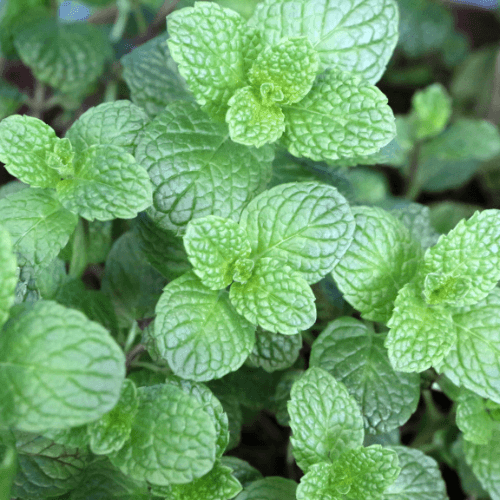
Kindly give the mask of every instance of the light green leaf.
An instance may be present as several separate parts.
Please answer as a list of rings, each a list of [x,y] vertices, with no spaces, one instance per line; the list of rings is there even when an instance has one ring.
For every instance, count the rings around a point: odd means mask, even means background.
[[[202,477],[188,484],[172,485],[167,487],[155,488],[153,486],[152,492],[163,497],[167,500],[228,500],[233,498],[243,489],[240,483],[232,474],[232,470],[228,467],[222,465],[217,461],[212,470]]]
[[[302,345],[302,337],[300,334],[292,335],[284,335],[276,334],[260,329],[258,329],[254,348],[248,359],[254,366],[259,367],[268,372],[273,372],[279,370],[283,370],[293,365],[297,359]]]
[[[282,184],[263,193],[250,202],[241,215],[240,225],[246,232],[252,247],[254,259],[267,257],[281,260],[301,273],[307,282],[311,284],[318,281],[332,270],[345,253],[352,240],[355,224],[350,208],[345,199],[336,188],[315,182]]]
[[[394,450],[398,455],[401,471],[395,482],[386,489],[382,497],[383,500],[448,500],[445,483],[442,479],[438,464],[434,459],[426,455],[417,449],[400,446],[391,446],[390,449]]]
[[[49,428],[63,428],[74,427],[99,418],[114,407],[117,402],[125,372],[125,361],[123,353],[114,340],[103,327],[89,320],[80,312],[68,309],[50,301],[39,301],[24,310],[4,326],[0,340],[0,400],[4,402],[0,410],[0,421],[3,426],[13,426],[20,430],[36,432]]]
[[[384,492],[396,479],[400,472],[398,456],[396,452],[387,448],[383,448],[379,445],[373,445],[367,448],[362,447],[345,450],[335,463],[322,462],[313,464],[301,481],[297,489],[297,500],[358,500],[362,498],[368,498],[372,500],[382,500]]]
[[[140,132],[148,120],[148,115],[139,107],[126,100],[110,101],[91,108],[77,119],[67,132],[65,137],[69,139],[76,153],[82,153],[91,146],[109,144],[122,147],[130,153],[134,154]]]
[[[275,101],[282,99],[283,93],[271,84],[262,84],[260,97],[251,86],[237,90],[228,102],[229,109],[226,115],[230,136],[234,142],[259,148],[265,144],[274,142],[280,138],[285,130],[285,119],[282,110]]]
[[[185,82],[178,72],[176,63],[172,59],[166,42],[168,34],[164,33],[137,47],[129,53],[122,57],[120,61],[123,67],[123,77],[129,87],[132,101],[137,105],[145,109],[149,116],[155,116],[161,112],[169,102],[180,99],[192,99]]]
[[[367,83],[357,76],[332,68],[318,76],[310,92],[299,103],[283,106],[286,129],[282,139],[283,143],[294,156],[303,156],[319,161],[327,159],[333,160],[375,154],[395,137],[396,131],[394,115],[387,103],[387,98],[378,88]]]
[[[179,484],[188,483],[204,475],[212,469],[215,461],[216,433],[212,420],[195,397],[190,396],[180,389],[170,384],[138,388],[139,406],[129,439],[118,452],[110,457],[113,464],[131,478],[140,481],[147,481],[154,485],[165,486],[171,484]]]
[[[242,208],[257,194],[263,190],[271,175],[271,164],[274,154],[270,147],[255,149],[236,144],[229,140],[229,134],[225,124],[214,123],[196,104],[179,101],[169,104],[163,113],[149,124],[145,128],[136,151],[136,159],[148,171],[153,183],[153,204],[148,213],[157,224],[167,230],[183,230],[190,219],[212,215],[238,220]]]
[[[484,299],[495,286],[500,278],[500,255],[497,248],[500,243],[500,210],[491,209],[475,213],[470,219],[460,221],[454,229],[447,235],[441,237],[436,245],[428,250],[424,256],[426,277],[424,293],[428,304],[448,303],[458,306],[470,305]]]
[[[17,265],[17,261],[13,251],[13,247],[10,235],[0,224],[0,329],[3,325],[9,316],[9,308],[14,304],[16,286],[18,278]]]
[[[271,332],[289,335],[298,333],[311,327],[316,320],[315,297],[310,287],[300,273],[280,260],[267,257],[258,259],[253,270],[251,278],[244,284],[235,282],[231,287],[229,297],[237,312],[242,315],[251,323],[256,324]]]
[[[55,197],[55,191],[29,188],[12,194],[0,200],[0,222],[10,234],[14,250],[18,258],[18,265],[23,266],[30,263],[36,272],[50,264],[57,256],[60,250],[65,246],[77,223],[77,216],[66,210]]]
[[[202,405],[203,409],[211,418],[213,422],[217,437],[216,446],[216,458],[219,459],[225,451],[229,441],[228,417],[219,401],[206,385],[191,381],[182,379],[174,375],[169,375],[166,380],[166,383],[171,384],[183,390],[184,392],[193,397]]]
[[[0,446],[0,500],[11,500],[11,488],[17,472],[17,454],[14,447],[4,447]]]
[[[457,329],[448,310],[438,306],[430,306],[422,299],[420,287],[412,283],[408,283],[399,293],[394,304],[393,314],[387,325],[390,329],[385,341],[385,345],[388,349],[389,358],[394,369],[403,372],[421,372],[432,366],[437,366],[450,351],[457,341]]]
[[[476,475],[484,489],[488,492],[492,500],[500,500],[500,429],[497,427],[492,437],[486,445],[478,445],[465,441],[463,446],[467,463],[471,466],[474,473]]]
[[[65,93],[81,93],[87,90],[89,85],[95,82],[102,73],[106,62],[112,57],[113,50],[109,41],[104,32],[95,25],[88,23],[61,23],[54,19],[50,19],[45,22],[30,26],[16,35],[14,43],[21,59],[33,72],[36,79],[53,87]]]
[[[212,116],[223,119],[227,110],[227,103],[235,91],[244,85],[245,80],[244,63],[244,46],[245,20],[237,13],[229,9],[225,9],[216,4],[199,2],[193,7],[189,7],[175,11],[168,16],[167,23],[170,36],[168,44],[172,57],[179,65],[179,72],[186,80],[198,103]]]
[[[340,4],[337,0],[287,0],[277,3],[273,0],[266,0],[258,5],[249,23],[258,27],[269,44],[275,45],[284,37],[307,36],[318,53],[323,69],[334,66],[358,75],[370,83],[375,83],[380,79],[391,56],[397,41],[399,16],[396,3],[391,0],[370,0],[362,2],[355,0],[349,0]]]
[[[37,118],[26,116],[14,115],[0,121],[0,161],[4,162],[6,170],[20,180],[34,187],[55,187],[61,177],[60,172],[71,166],[72,155],[68,158],[58,154],[57,148],[61,146],[62,140],[58,138],[52,128]]]
[[[249,272],[243,275],[239,272],[242,260],[248,260],[251,250],[246,234],[234,220],[212,216],[208,216],[193,220],[188,224],[184,238],[184,243],[188,257],[194,268],[195,273],[204,285],[213,290],[220,290],[231,284],[233,280],[245,282],[249,279],[253,266],[253,261],[249,261],[251,265]]]
[[[346,253],[332,273],[338,287],[343,293],[346,300],[362,313],[362,318],[386,323],[391,316],[398,292],[415,276],[423,253],[420,244],[412,236],[407,228],[391,214],[378,207],[356,207],[352,209],[356,223],[353,241]]]
[[[395,372],[390,363],[384,344],[385,335],[374,333],[373,328],[354,318],[343,317],[329,323],[327,327],[313,343],[310,359],[310,366],[316,366],[327,370],[337,381],[342,382],[358,403],[364,418],[365,428],[372,433],[386,433],[406,423],[416,409],[420,395],[420,375]]]
[[[232,474],[240,483],[244,487],[245,487],[254,481],[261,479],[263,477],[261,473],[247,462],[243,460],[236,457],[227,455],[227,456],[222,457],[220,461],[221,465],[228,467],[232,469]]]
[[[275,476],[269,476],[255,481],[249,485],[237,496],[235,500],[296,500],[296,495],[297,483],[293,480]]]
[[[415,129],[416,139],[420,140],[432,137],[437,135],[445,129],[452,112],[452,101],[445,88],[440,83],[436,83],[414,94],[412,99],[414,125]]]
[[[443,361],[436,365],[437,369],[451,379],[453,383],[467,388],[484,397],[492,400],[500,404],[500,310],[500,288],[495,288],[486,299],[474,305],[455,310],[453,314],[453,322],[457,332],[457,341]]]
[[[90,221],[95,219],[104,221],[116,218],[131,219],[151,205],[152,201],[152,186],[147,172],[135,161],[134,157],[118,146],[108,144],[91,146],[76,157],[74,167],[75,172],[71,179],[60,181],[57,185],[57,194],[59,199],[64,207]]]
[[[293,453],[299,467],[306,472],[314,464],[319,462],[337,460],[346,449],[361,446],[364,438],[363,421],[358,405],[342,383],[338,382],[326,371],[317,367],[312,367],[292,386],[291,398],[288,404],[288,411],[290,415],[290,425],[293,432],[291,439],[293,447]]]
[[[167,360],[170,367],[176,375],[192,380],[203,381],[219,378],[228,373],[237,370],[243,363],[252,349],[255,342],[255,327],[237,314],[230,302],[226,291],[213,291],[204,286],[194,273],[187,273],[166,286],[156,308],[155,330],[154,335],[159,353]]]
[[[125,379],[121,389],[120,398],[114,408],[109,412],[103,415],[100,419],[90,423],[87,427],[90,438],[90,447],[93,453],[98,455],[109,454],[120,449],[129,438],[132,426],[138,407],[137,390],[135,385],[131,380]]]
[[[272,84],[276,93],[279,89],[282,94],[282,99],[276,101],[281,105],[285,105],[298,102],[305,97],[311,88],[317,74],[319,66],[319,58],[318,53],[312,46],[311,42],[305,37],[298,37],[294,38],[284,38],[276,45],[266,47],[256,58],[248,74],[251,84],[261,89],[264,84]]]

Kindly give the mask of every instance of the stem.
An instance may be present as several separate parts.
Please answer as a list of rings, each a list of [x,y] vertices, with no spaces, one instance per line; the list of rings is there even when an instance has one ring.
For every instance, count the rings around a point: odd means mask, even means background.
[[[148,26],[145,18],[142,9],[138,3],[134,7],[134,17],[136,21],[139,31],[139,35],[143,35],[147,32]]]
[[[111,80],[106,86],[104,98],[104,102],[112,102],[116,101],[117,96],[118,92],[118,82],[115,80]]]
[[[127,353],[129,352],[135,339],[137,335],[137,323],[138,322],[134,321],[131,328],[130,329],[126,340],[124,348],[124,352]]]
[[[45,107],[44,103],[45,97],[45,93],[46,89],[44,84],[37,80],[36,79],[33,98],[31,102],[31,112],[32,116],[36,118],[41,119]]]
[[[416,142],[410,156],[410,162],[407,188],[405,196],[408,199],[415,201],[420,193],[421,187],[418,178],[418,163],[421,147],[421,142]]]
[[[132,368],[143,368],[148,369],[156,373],[163,373],[167,374],[172,373],[170,369],[166,367],[160,367],[148,362],[135,361],[129,366]]]
[[[115,43],[122,39],[131,10],[130,2],[123,1],[118,3],[118,13],[110,35],[110,41]]]
[[[131,367],[132,364],[135,360],[137,358],[145,352],[146,352],[146,347],[142,344],[138,344],[135,346],[127,353],[126,358],[126,365],[127,373]]]

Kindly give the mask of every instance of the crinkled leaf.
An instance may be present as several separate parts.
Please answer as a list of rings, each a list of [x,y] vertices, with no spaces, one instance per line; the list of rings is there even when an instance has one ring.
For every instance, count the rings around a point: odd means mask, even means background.
[[[273,96],[277,91],[272,84],[262,84],[260,96],[252,87],[245,87],[237,90],[228,102],[229,109],[226,115],[230,136],[233,141],[237,143],[258,148],[268,143],[272,143],[279,139],[285,130],[285,118],[279,105],[274,102]],[[277,98],[282,98],[280,93]]]
[[[194,268],[195,273],[204,285],[213,290],[220,290],[231,284],[234,279],[244,282],[249,279],[252,269],[244,276],[235,276],[238,271],[238,262],[244,259],[248,260],[251,250],[246,234],[234,220],[211,216],[192,220],[188,225],[184,237],[184,243],[188,257]]]
[[[427,302],[431,304],[448,303],[458,306],[470,305],[484,299],[495,286],[500,278],[500,256],[498,249],[500,242],[500,210],[491,209],[475,213],[470,219],[460,221],[454,229],[447,235],[441,237],[436,245],[428,250],[424,256],[425,270],[428,276],[425,282],[424,294]]]
[[[231,287],[229,297],[237,312],[242,315],[251,323],[256,324],[269,331],[289,335],[298,333],[311,327],[316,320],[315,297],[310,287],[300,274],[281,260],[265,257],[258,260],[252,272],[251,278],[244,284],[235,282]]]
[[[69,139],[76,152],[82,153],[89,147],[95,145],[105,145],[109,144],[122,147],[132,154],[135,150],[140,132],[148,120],[147,114],[139,107],[126,100],[110,101],[91,108],[78,118],[69,129],[65,137]]]
[[[61,23],[54,19],[50,19],[44,22],[33,25],[17,34],[14,43],[21,59],[33,72],[36,79],[53,87],[65,93],[81,93],[87,90],[89,85],[95,82],[102,73],[106,63],[112,56],[113,50],[109,41],[104,32],[94,24],[80,22],[76,23]]]
[[[54,429],[44,430],[41,434],[55,443],[63,446],[67,448],[77,448],[81,451],[88,451],[89,441],[90,439],[87,433],[87,425],[81,425],[81,426],[63,429]]]
[[[270,147],[255,149],[236,144],[230,141],[226,125],[215,123],[193,103],[175,102],[168,105],[164,112],[149,124],[145,128],[136,151],[137,161],[148,170],[153,184],[153,204],[148,213],[156,223],[165,229],[174,230],[182,230],[191,219],[211,215],[230,217],[237,220],[242,209],[250,200],[264,188],[270,177],[273,152]]]
[[[414,239],[407,228],[391,214],[378,207],[356,207],[352,209],[356,223],[353,241],[346,253],[334,270],[332,274],[339,288],[348,302],[362,313],[363,318],[386,323],[391,316],[397,294],[414,276],[417,271],[422,255],[422,250],[417,240]]]
[[[186,80],[198,103],[212,116],[223,119],[227,110],[227,104],[234,91],[243,86],[245,81],[244,62],[244,34],[246,30],[244,19],[234,11],[223,8],[216,4],[198,2],[195,6],[177,10],[168,16],[167,23],[170,36],[168,44],[172,57],[179,65],[179,72]]]
[[[369,83],[376,83],[382,75],[395,47],[398,36],[398,23],[399,19],[397,5],[393,0],[370,0],[366,1],[350,0],[340,3],[336,0],[286,0],[278,3],[273,0],[266,0],[258,5],[249,23],[261,29],[268,44],[276,44],[284,37],[307,36],[318,53],[323,69],[333,66],[360,76]]]
[[[118,146],[108,144],[91,146],[77,156],[74,165],[75,174],[70,178],[57,183],[57,194],[59,199],[64,207],[90,221],[96,219],[104,221],[116,218],[130,219],[136,217],[137,213],[149,207],[152,202],[152,186],[147,172],[135,161],[134,157]]]
[[[244,487],[245,487],[254,481],[261,479],[263,477],[261,473],[247,462],[243,460],[233,456],[223,456],[220,461],[221,465],[228,467],[232,469],[232,474],[240,483]]]
[[[40,270],[49,265],[57,256],[59,252],[67,243],[77,223],[78,217],[65,209],[55,197],[55,192],[51,190],[29,188],[16,192],[0,200],[0,222],[6,230],[10,233],[14,251],[17,255],[18,265],[23,266],[29,264],[33,267],[35,272]]]
[[[357,76],[332,68],[318,76],[310,92],[300,102],[283,107],[286,129],[282,139],[283,143],[294,156],[303,156],[316,160],[333,160],[374,154],[394,138],[396,132],[394,115],[387,103],[387,98],[378,88],[367,83]]]
[[[390,449],[394,450],[398,455],[401,471],[394,483],[387,488],[382,496],[382,500],[448,500],[445,483],[442,479],[438,464],[435,460],[417,449],[400,446],[391,446]]]
[[[390,330],[385,341],[385,345],[388,349],[389,358],[394,369],[403,372],[421,372],[432,366],[437,366],[450,351],[457,341],[457,329],[450,312],[439,306],[430,306],[422,299],[420,287],[409,282],[399,293],[395,301],[393,314],[388,323]]]
[[[0,122],[0,161],[4,162],[8,172],[22,181],[34,187],[40,187],[44,188],[55,187],[61,177],[59,172],[64,171],[68,164],[71,165],[72,155],[68,158],[58,151],[64,141],[57,137],[53,129],[42,121],[34,117],[17,115],[13,115]]]
[[[178,72],[177,66],[171,56],[166,42],[168,34],[164,33],[135,48],[129,53],[122,57],[120,61],[123,67],[123,77],[129,87],[132,101],[137,105],[145,109],[149,116],[155,116],[161,112],[170,101],[181,99],[193,99],[187,88],[185,82]]]
[[[14,304],[16,285],[18,280],[17,261],[13,249],[11,238],[8,232],[0,225],[0,329],[8,318],[10,307]]]
[[[93,422],[88,425],[88,432],[90,436],[90,446],[93,453],[101,455],[105,454],[109,454],[120,449],[129,438],[134,418],[137,412],[138,406],[137,390],[135,385],[131,380],[125,379],[121,389],[120,398],[117,403],[111,411],[103,415],[100,419]]]
[[[215,462],[216,432],[211,417],[204,411],[202,406],[196,398],[187,394],[181,389],[170,384],[138,388],[139,406],[129,439],[118,452],[110,457],[112,463],[131,478],[140,481],[147,481],[155,485],[165,486],[171,484],[179,484],[188,483],[204,475],[211,470]]]
[[[155,330],[154,335],[159,353],[167,360],[170,367],[176,375],[192,380],[203,381],[219,378],[241,366],[251,351],[255,342],[255,327],[237,313],[229,300],[227,291],[213,291],[204,286],[196,275],[190,272],[171,282],[166,286],[156,308]]]
[[[282,184],[263,193],[250,202],[241,215],[240,225],[247,233],[255,259],[267,257],[281,260],[301,273],[308,283],[315,283],[332,270],[345,253],[351,243],[355,225],[351,210],[344,197],[333,187],[315,182]]]
[[[296,500],[296,495],[297,483],[293,480],[275,476],[269,476],[262,479],[257,480],[245,487],[244,491],[237,496],[235,500]]]
[[[338,382],[326,371],[318,367],[308,368],[305,373],[292,387],[290,400],[288,404],[288,411],[290,415],[290,423],[293,433],[291,439],[294,456],[300,468],[306,472],[313,464],[324,461],[337,460],[346,449],[362,446],[364,436],[363,421],[358,405],[342,383]]]
[[[344,317],[331,322],[313,343],[310,360],[310,366],[317,366],[326,370],[337,380],[343,383],[359,405],[365,421],[365,428],[373,433],[386,433],[404,424],[416,409],[420,395],[420,377],[416,374],[395,372],[389,360],[384,344],[385,335],[375,334],[372,328],[353,318]]]
[[[49,428],[64,428],[77,426],[99,418],[114,407],[118,400],[125,371],[124,355],[114,340],[103,327],[89,320],[81,313],[64,307],[50,301],[40,301],[26,308],[6,325],[0,337],[0,399],[3,403],[0,409],[0,420],[4,426],[13,426],[20,430],[39,431]]]

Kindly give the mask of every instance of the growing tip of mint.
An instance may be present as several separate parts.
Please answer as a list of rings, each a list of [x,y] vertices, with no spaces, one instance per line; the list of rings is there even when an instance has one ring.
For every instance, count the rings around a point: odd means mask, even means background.
[[[453,304],[471,288],[471,278],[464,276],[454,276],[450,274],[434,273],[430,273],[425,277],[424,286],[424,296],[427,304],[432,305],[446,303]]]
[[[235,261],[234,267],[233,280],[243,284],[247,282],[251,277],[255,262],[253,259],[242,258]]]

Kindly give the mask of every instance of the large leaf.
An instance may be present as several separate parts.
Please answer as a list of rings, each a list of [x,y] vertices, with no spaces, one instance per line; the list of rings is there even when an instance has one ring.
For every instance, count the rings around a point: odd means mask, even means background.
[[[0,225],[0,329],[8,318],[10,308],[13,304],[15,299],[15,293],[18,275],[17,274],[17,262],[13,250],[11,238],[8,232]]]

